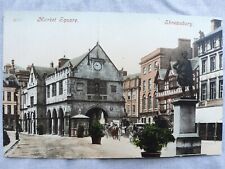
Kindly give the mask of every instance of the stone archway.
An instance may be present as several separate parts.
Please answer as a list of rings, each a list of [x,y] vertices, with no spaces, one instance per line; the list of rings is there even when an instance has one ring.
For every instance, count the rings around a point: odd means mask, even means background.
[[[94,108],[90,108],[86,113],[86,114],[90,119],[90,124],[91,124],[96,120],[97,120],[101,123],[104,124],[108,122],[108,116],[107,112],[103,109],[99,107],[92,107]]]
[[[51,114],[50,110],[48,110],[47,115],[47,130],[48,134],[52,134],[52,121]]]
[[[57,113],[55,109],[54,108],[52,117],[53,125],[53,130],[52,134],[57,134],[58,132],[58,122]]]
[[[64,116],[62,108],[60,108],[59,111],[59,117],[58,115],[59,119],[58,123],[59,131],[58,129],[59,133],[58,134],[63,136],[64,134]]]

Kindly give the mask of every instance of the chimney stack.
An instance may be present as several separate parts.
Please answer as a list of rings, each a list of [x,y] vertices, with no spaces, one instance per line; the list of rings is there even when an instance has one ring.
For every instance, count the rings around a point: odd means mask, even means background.
[[[127,71],[123,71],[122,69],[122,72],[123,76],[127,76]]]
[[[50,64],[51,69],[52,68],[54,68],[54,63],[52,61]]]
[[[221,26],[221,20],[217,19],[212,19],[211,22],[211,30],[212,32]]]
[[[179,38],[178,41],[178,47],[182,47],[189,48],[191,47],[191,40],[189,39],[185,39]]]
[[[14,59],[11,60],[12,68],[11,73],[14,74],[15,74],[15,68]]]
[[[11,64],[12,62],[12,67],[16,66],[14,64],[14,59],[12,59]]]
[[[67,59],[65,55],[64,56],[64,57],[59,59],[58,62],[58,66],[59,68],[63,66],[67,61],[69,61],[69,59]]]
[[[26,69],[27,71],[31,71],[31,65],[28,65]]]

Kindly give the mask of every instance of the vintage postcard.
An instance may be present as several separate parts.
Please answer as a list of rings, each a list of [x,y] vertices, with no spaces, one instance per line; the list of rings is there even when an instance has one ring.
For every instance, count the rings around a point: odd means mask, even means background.
[[[214,17],[184,16],[175,15],[171,16],[129,13],[57,12],[5,11],[4,16],[3,43],[3,99],[2,104],[4,157],[43,158],[138,158],[171,157],[194,155],[219,155],[222,151],[223,83],[222,20]]]

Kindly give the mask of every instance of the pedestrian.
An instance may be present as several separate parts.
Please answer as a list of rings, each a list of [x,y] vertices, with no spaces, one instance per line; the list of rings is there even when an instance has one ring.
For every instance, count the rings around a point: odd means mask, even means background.
[[[3,133],[3,146],[5,146],[9,144],[10,143],[10,139],[7,132],[4,130]]]

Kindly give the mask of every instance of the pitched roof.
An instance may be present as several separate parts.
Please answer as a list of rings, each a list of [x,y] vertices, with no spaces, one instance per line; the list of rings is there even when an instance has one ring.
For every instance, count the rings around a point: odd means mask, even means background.
[[[33,66],[35,73],[37,73],[38,76],[43,77],[45,73],[47,75],[48,75],[54,72],[55,70],[55,69],[51,67],[47,67]]]
[[[158,70],[159,74],[159,78],[160,80],[164,80],[166,73],[167,73],[167,69],[160,69]]]
[[[155,77],[155,81],[160,80],[165,80],[165,77],[166,79],[169,75],[169,71],[172,71],[173,75],[177,76],[177,72],[173,67],[173,65],[177,62],[175,61],[170,61],[170,67],[167,69],[160,69],[158,70],[156,75]],[[196,58],[189,59],[191,63],[192,67],[192,70],[196,70],[197,69],[199,65],[197,56]]]
[[[70,66],[71,63],[72,65],[72,67],[76,67],[89,53],[90,52],[87,52],[78,57],[76,57],[72,59],[67,61],[63,66],[58,69],[61,70],[65,68]]]
[[[71,64],[73,68],[79,65],[83,59],[89,55],[96,47],[99,47],[103,52],[98,53],[99,58],[102,58],[101,55],[102,54],[106,56],[116,69],[118,72],[118,70],[114,64],[105,52],[98,42],[97,43],[92,49],[78,57],[76,57],[67,61],[63,66],[58,69],[61,70],[65,68],[70,66],[70,64]]]

